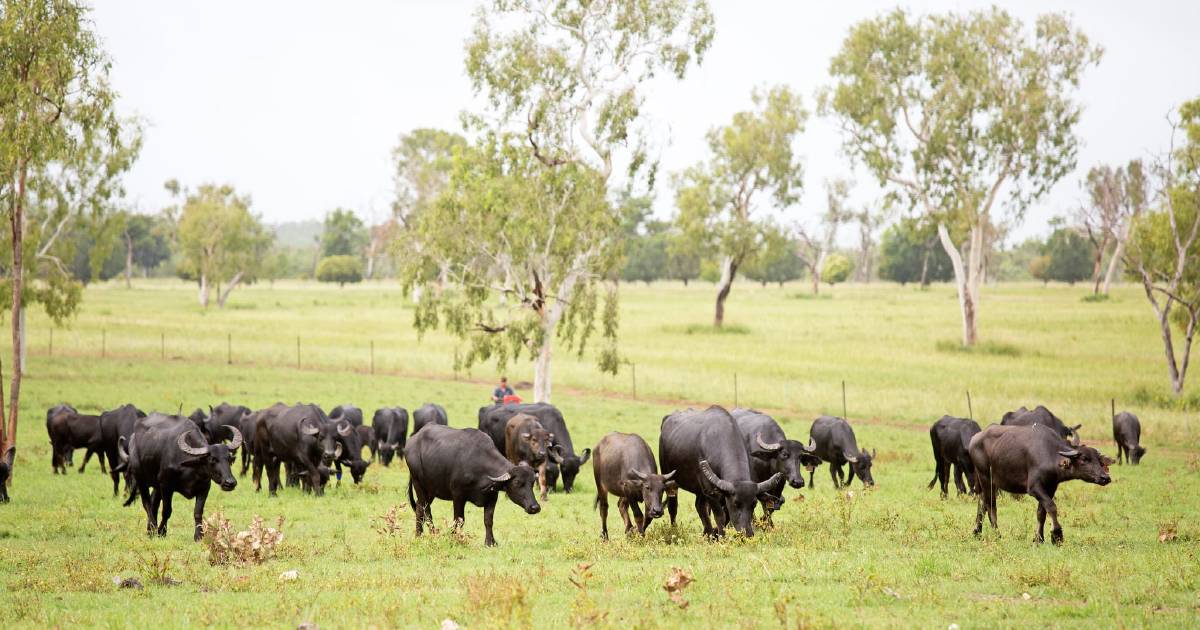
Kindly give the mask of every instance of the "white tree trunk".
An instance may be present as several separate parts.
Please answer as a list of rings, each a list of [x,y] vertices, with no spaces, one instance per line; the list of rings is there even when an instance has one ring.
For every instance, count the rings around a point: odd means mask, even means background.
[[[970,235],[970,248],[965,262],[960,250],[954,245],[944,224],[938,224],[939,238],[952,263],[962,319],[964,346],[972,346],[977,342],[976,313],[978,304],[979,286],[982,276],[983,254],[982,256],[983,239],[982,228],[978,226],[972,227]]]
[[[223,308],[229,296],[234,289],[240,282],[244,275],[240,270],[231,280],[224,291],[218,291],[218,306]]]
[[[544,403],[550,403],[552,390],[552,374],[551,369],[553,326],[547,326],[546,336],[542,346],[535,359],[534,398],[533,402]]]
[[[813,295],[819,295],[819,287],[823,274],[823,268],[827,255],[827,250],[823,249],[817,254],[816,261],[812,268],[812,273]]]
[[[724,315],[724,308],[726,300],[731,290],[731,286],[737,270],[737,264],[732,256],[725,256],[721,262],[722,270],[722,275],[718,285],[718,292],[716,302],[713,327],[719,328],[723,325]]]
[[[1123,255],[1124,249],[1129,236],[1132,219],[1129,219],[1121,233],[1117,236],[1115,247],[1106,272],[1103,284],[1103,294],[1108,295],[1112,283],[1116,274],[1116,270]]]
[[[203,308],[207,308],[209,301],[209,286],[207,276],[206,274],[202,273],[200,278],[199,299],[199,303]]]

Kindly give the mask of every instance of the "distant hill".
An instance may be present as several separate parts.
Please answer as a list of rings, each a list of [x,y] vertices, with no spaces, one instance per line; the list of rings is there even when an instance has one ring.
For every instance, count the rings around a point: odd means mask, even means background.
[[[283,248],[293,248],[304,249],[313,247],[322,234],[323,228],[323,222],[316,220],[308,220],[304,221],[295,221],[272,224],[268,226],[274,234],[276,245]]]

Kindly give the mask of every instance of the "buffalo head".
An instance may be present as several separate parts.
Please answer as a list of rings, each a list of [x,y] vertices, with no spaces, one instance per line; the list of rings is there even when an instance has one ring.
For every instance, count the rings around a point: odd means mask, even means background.
[[[229,443],[204,444],[203,446],[194,446],[189,443],[188,437],[192,432],[181,433],[176,440],[177,447],[187,456],[181,463],[185,466],[203,468],[206,475],[224,491],[232,491],[238,483],[232,472],[231,467],[236,449],[241,446],[243,439],[239,430],[231,426],[226,426],[230,439]]]
[[[498,491],[503,490],[508,499],[531,515],[539,513],[541,508],[534,495],[533,486],[537,479],[537,473],[527,464],[523,462],[509,468],[505,473],[495,477],[487,477],[491,482],[491,488]]]
[[[777,472],[764,482],[739,481],[733,482],[722,479],[714,472],[706,460],[699,460],[699,468],[704,477],[722,497],[725,503],[725,508],[736,531],[749,537],[753,535],[753,511],[759,500],[771,503],[781,503],[782,499],[770,493],[783,481],[783,475]]]
[[[676,491],[676,485],[674,481],[675,471],[665,474],[646,473],[635,469],[630,469],[622,483],[626,495],[640,494],[643,502],[646,507],[646,514],[649,519],[660,518],[663,514],[663,505],[662,501],[664,493]]]
[[[801,469],[815,450],[815,446],[811,444],[806,445],[798,441],[785,439],[780,442],[765,442],[760,434],[755,436],[755,448],[749,452],[751,456],[767,462],[773,472],[782,474],[789,485],[796,489],[804,487],[804,477]]]
[[[1058,451],[1059,459],[1058,465],[1060,472],[1060,476],[1063,480],[1070,479],[1078,479],[1103,486],[1110,483],[1109,466],[1115,461],[1100,453],[1097,449],[1083,445],[1069,447]]]

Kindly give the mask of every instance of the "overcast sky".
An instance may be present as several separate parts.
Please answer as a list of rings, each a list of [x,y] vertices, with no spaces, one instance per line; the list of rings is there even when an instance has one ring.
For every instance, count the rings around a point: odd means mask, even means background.
[[[463,68],[463,47],[478,1],[332,2],[104,0],[96,3],[93,20],[113,60],[112,81],[121,95],[121,108],[146,120],[145,149],[126,181],[131,198],[140,211],[156,211],[168,202],[162,183],[172,177],[187,185],[225,181],[253,197],[253,209],[270,222],[320,218],[335,206],[351,207],[367,220],[383,218],[392,198],[391,151],[401,133],[419,127],[459,128],[458,113],[475,102]],[[1065,11],[1106,52],[1100,65],[1087,71],[1079,97],[1086,107],[1078,131],[1083,141],[1078,168],[1030,212],[1018,235],[1044,232],[1049,217],[1070,212],[1082,198],[1079,181],[1090,165],[1120,162],[1161,151],[1167,140],[1166,112],[1181,102],[1200,95],[1200,1],[1010,2],[1001,4],[1028,23],[1045,11]],[[816,89],[828,83],[827,66],[852,24],[897,6],[894,2],[714,1],[717,37],[703,64],[682,82],[656,82],[647,93],[647,112],[670,140],[661,157],[664,172],[675,172],[705,156],[704,132],[750,106],[749,95],[754,87],[786,83],[803,94],[811,110]],[[813,221],[824,205],[822,180],[849,173],[849,162],[840,153],[840,136],[828,121],[813,117],[799,145],[806,164],[806,193],[802,203],[785,214],[786,221]],[[922,1],[899,3],[917,13],[978,9],[991,3]],[[667,217],[672,211],[672,193],[662,180],[656,212]],[[867,175],[858,173],[857,202],[867,202],[876,195]]]

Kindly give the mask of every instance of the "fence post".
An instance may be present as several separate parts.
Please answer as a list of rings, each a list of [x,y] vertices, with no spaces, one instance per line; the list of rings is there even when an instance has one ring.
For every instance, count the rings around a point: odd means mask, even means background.
[[[370,374],[375,375],[375,363],[374,342],[372,339],[370,342]]]
[[[969,419],[973,421],[974,420],[973,413],[973,409],[971,397],[969,390],[966,390],[966,394],[968,405],[969,415]]]
[[[231,333],[227,333],[227,364],[232,366],[231,343]]]

